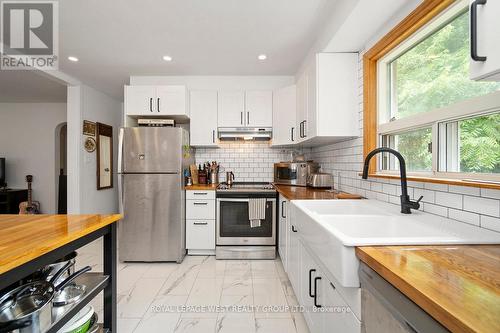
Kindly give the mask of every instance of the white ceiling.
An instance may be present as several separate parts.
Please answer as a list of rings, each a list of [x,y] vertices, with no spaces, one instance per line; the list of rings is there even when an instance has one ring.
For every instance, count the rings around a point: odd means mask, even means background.
[[[122,98],[123,86],[131,75],[293,75],[333,11],[338,0],[105,0],[60,0],[60,70],[110,95]],[[257,54],[266,53],[269,59],[262,63],[257,60]],[[162,56],[167,54],[173,57],[173,61],[169,63],[162,60]],[[81,60],[77,64],[67,60],[70,55],[77,57]]]
[[[66,95],[67,87],[45,76],[38,74],[34,71],[2,70],[0,73],[0,103],[56,102],[66,102]]]

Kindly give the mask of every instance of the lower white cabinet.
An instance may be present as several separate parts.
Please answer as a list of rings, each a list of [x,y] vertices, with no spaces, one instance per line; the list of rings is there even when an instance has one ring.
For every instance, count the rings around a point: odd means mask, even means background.
[[[215,254],[215,206],[216,204],[214,191],[195,191],[190,190],[186,192],[186,247],[188,251],[188,254],[203,255],[210,255]]]
[[[342,294],[350,295],[345,293],[345,288],[339,285],[326,274],[326,270],[319,260],[302,240],[301,235],[301,228],[300,221],[297,220],[290,207],[287,211],[287,217],[289,228],[289,238],[286,244],[286,250],[280,250],[286,253],[285,260],[287,267],[287,274],[299,303],[305,310],[304,317],[311,333],[328,333],[332,332],[347,333],[361,333],[361,323]],[[338,288],[343,292],[340,293]]]
[[[279,226],[278,228],[279,232],[278,247],[278,251],[282,261],[285,271],[289,270],[288,269],[288,245],[290,237],[290,229],[288,217],[289,205],[290,201],[280,194],[279,197]]]

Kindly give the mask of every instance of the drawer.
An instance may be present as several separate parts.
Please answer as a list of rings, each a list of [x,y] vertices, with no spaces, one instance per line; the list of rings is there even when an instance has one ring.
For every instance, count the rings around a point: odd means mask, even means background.
[[[186,200],[186,219],[215,219],[215,200],[205,200],[202,199],[198,200]]]
[[[215,220],[186,220],[186,249],[203,250],[215,250]]]
[[[186,191],[186,199],[190,200],[207,199],[211,200],[215,200],[215,190],[203,191],[187,190],[189,191]]]

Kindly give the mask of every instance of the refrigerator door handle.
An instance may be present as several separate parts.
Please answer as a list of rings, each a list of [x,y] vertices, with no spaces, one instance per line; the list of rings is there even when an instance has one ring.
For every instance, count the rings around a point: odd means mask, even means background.
[[[124,130],[122,127],[119,132],[118,153],[118,173],[122,173],[123,171],[123,144]]]
[[[119,213],[123,215],[124,213],[124,202],[123,204],[124,198],[124,190],[123,179],[124,175],[120,174],[118,176],[118,187],[119,203],[118,201],[119,207]]]

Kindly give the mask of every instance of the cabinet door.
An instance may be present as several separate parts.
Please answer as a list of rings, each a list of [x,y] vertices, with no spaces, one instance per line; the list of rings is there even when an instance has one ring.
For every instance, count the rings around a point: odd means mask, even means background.
[[[292,286],[299,301],[301,304],[300,285],[300,248],[299,244],[300,242],[298,236],[298,231],[294,232],[294,230],[297,230],[294,225],[292,219],[290,222],[290,231],[289,247],[287,253],[288,265],[288,269],[287,273]]]
[[[247,91],[245,97],[246,114],[245,115],[245,123],[247,127],[272,127],[273,123],[273,96],[272,91]]]
[[[193,146],[217,146],[216,131],[217,133],[217,91],[190,91],[190,144]]]
[[[317,135],[317,96],[317,73],[316,71],[319,54],[316,57],[317,60],[310,64],[307,70],[307,107],[306,116],[304,126],[304,134],[305,138],[311,138]]]
[[[218,96],[218,127],[241,127],[245,125],[245,93],[241,91],[219,91]]]
[[[486,61],[477,61],[470,58],[470,79],[479,80],[483,79],[500,81],[500,45],[499,40],[500,22],[497,15],[500,13],[500,1],[492,1],[487,1],[486,4],[477,6],[477,35],[470,38],[476,37],[477,43],[477,55],[486,57]],[[475,3],[471,0],[471,4]]]
[[[361,323],[353,313],[338,291],[336,290],[336,286],[325,277],[323,277],[322,294],[321,301],[323,306],[334,310],[331,312],[322,312],[323,332],[331,332],[329,331],[348,333],[359,333],[361,330]],[[391,330],[386,332],[392,332]]]
[[[288,209],[289,201],[281,195],[279,197],[279,240],[278,249],[285,271],[287,271],[287,259],[288,241],[288,237],[289,230],[287,229],[287,225]]]
[[[194,250],[215,250],[215,220],[186,220],[186,248]]]
[[[297,141],[296,120],[296,86],[294,85],[274,91],[273,96],[273,137],[272,144],[273,146],[280,145],[289,145],[294,143]]]
[[[124,95],[124,106],[126,115],[157,115],[156,102],[156,92],[154,86],[139,86],[125,86]]]
[[[297,142],[300,142],[304,140],[304,125],[307,121],[307,74],[303,73],[297,81],[297,88],[296,97],[297,101],[296,106],[296,122]]]
[[[306,248],[300,242],[299,246],[301,247],[300,254],[300,283],[301,305],[310,310],[304,313],[304,317],[311,333],[320,333],[322,327],[321,316],[318,316],[319,312],[313,312],[317,309],[314,303],[315,298],[314,295],[316,295],[316,304],[321,305],[320,303],[322,280],[321,272],[320,270]]]
[[[187,116],[187,88],[184,86],[158,86],[156,89],[156,114],[160,115],[183,116]]]

